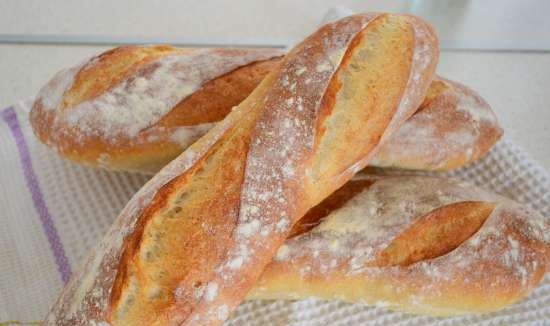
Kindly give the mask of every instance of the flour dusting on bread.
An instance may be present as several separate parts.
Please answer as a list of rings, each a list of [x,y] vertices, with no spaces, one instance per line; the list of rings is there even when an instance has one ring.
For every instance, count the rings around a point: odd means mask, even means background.
[[[79,70],[81,69],[84,64],[81,64],[71,68],[64,69],[57,73],[55,75],[49,82],[42,87],[37,96],[37,97],[42,103],[44,109],[49,110],[55,110],[59,108],[62,104],[63,96],[66,91],[71,88],[74,82],[74,79]]]
[[[374,164],[380,166],[392,166],[417,169],[427,169],[436,170],[457,167],[477,159],[487,152],[498,139],[502,133],[495,116],[488,104],[474,91],[456,82],[437,77],[432,85],[435,90],[440,85],[444,85],[444,89],[420,107],[419,111],[409,118],[381,148],[379,153],[373,160]]]
[[[355,300],[354,291],[346,290],[339,291],[333,284],[347,285],[345,279],[353,279],[355,286],[378,287],[386,290],[362,289],[370,304],[374,304],[380,299],[401,310],[448,315],[465,313],[457,302],[476,295],[481,290],[488,299],[502,300],[512,293],[516,298],[522,296],[536,285],[549,266],[550,236],[545,232],[550,226],[549,220],[503,197],[488,192],[469,184],[451,179],[418,176],[404,177],[384,177],[358,176],[352,183],[365,179],[375,181],[338,208],[331,211],[313,229],[288,240],[279,250],[274,261],[267,269],[256,290],[260,298],[286,297],[286,288],[278,284],[270,296],[272,277],[280,273],[292,279],[299,277],[303,283],[299,289],[288,288],[288,297],[299,298],[317,293],[325,297],[330,293],[339,294],[344,300]],[[452,250],[436,257],[425,259],[406,265],[381,266],[378,262],[379,254],[408,228],[435,209],[465,202],[487,202],[495,205],[478,230]],[[460,212],[455,212],[457,220],[461,218]],[[319,291],[316,287],[322,288],[325,281],[325,290]]]
[[[98,97],[78,104],[74,107],[67,109],[62,118],[71,126],[79,128],[86,134],[92,134],[109,140],[120,134],[130,137],[135,137],[139,132],[156,123],[178,103],[197,90],[205,83],[217,77],[248,63],[273,57],[275,52],[246,50],[221,54],[212,49],[196,49],[196,50],[164,55],[159,57],[144,65],[134,74]]]

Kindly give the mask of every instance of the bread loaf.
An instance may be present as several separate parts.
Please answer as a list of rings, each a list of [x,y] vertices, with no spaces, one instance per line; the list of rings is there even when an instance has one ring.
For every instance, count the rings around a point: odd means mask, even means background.
[[[149,173],[156,172],[209,130],[234,107],[247,97],[269,71],[273,69],[284,52],[270,49],[185,49],[162,45],[158,46],[124,46],[108,51],[77,66],[60,72],[40,90],[30,114],[30,122],[37,137],[64,157],[77,162],[116,170],[137,171]]]
[[[263,80],[257,88],[224,119],[148,182],[129,202],[98,246],[64,289],[46,319],[45,325],[85,325],[107,323],[114,325],[219,325],[246,296],[289,233],[291,228],[308,210],[346,182],[371,159],[381,141],[387,139],[419,106],[433,77],[438,55],[437,38],[429,25],[415,16],[373,13],[351,16],[324,26],[295,47]]]
[[[116,48],[88,61],[84,65],[61,73],[40,92],[31,112],[31,123],[38,138],[64,156],[74,161],[115,170],[138,171],[146,173],[156,172],[206,132],[249,94],[261,80],[282,58],[282,51],[266,49],[178,49],[167,46],[135,46]],[[376,166],[426,170],[446,170],[462,166],[483,156],[499,138],[502,132],[490,107],[477,93],[463,85],[438,77],[430,86],[427,97],[417,111],[381,149],[371,163]],[[117,97],[109,102],[111,96]]]
[[[296,299],[315,297],[364,303],[412,313],[442,316],[489,312],[506,306],[524,297],[539,284],[550,266],[550,221],[510,200],[456,180],[431,177],[381,177],[357,176],[309,212],[295,226],[291,236],[279,250],[273,262],[267,267],[259,281],[249,295],[248,299]]]

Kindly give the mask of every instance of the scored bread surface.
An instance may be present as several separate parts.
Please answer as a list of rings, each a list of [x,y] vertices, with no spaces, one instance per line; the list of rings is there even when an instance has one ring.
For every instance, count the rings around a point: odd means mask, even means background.
[[[114,325],[217,325],[224,321],[246,295],[287,236],[292,225],[310,208],[351,178],[356,171],[366,165],[382,138],[386,137],[413,113],[422,100],[432,78],[438,55],[437,39],[430,26],[414,16],[386,14],[363,14],[349,17],[325,26],[294,48],[246,99],[208,133],[155,176],[133,197],[82,269],[65,288],[45,322],[49,325],[78,325],[107,322]],[[356,122],[349,129],[340,127],[353,117],[369,126],[369,132],[355,134]],[[329,163],[319,163],[320,152],[338,159]],[[343,138],[352,145],[353,151],[343,151]],[[357,104],[350,96],[354,93],[365,100]],[[390,63],[373,69],[368,63]]]
[[[242,101],[274,66],[283,53],[277,50],[259,49],[181,49],[168,46],[142,47],[133,46],[114,49],[92,59],[81,65],[61,72],[40,91],[34,104],[30,117],[35,132],[41,140],[69,159],[88,164],[122,170],[155,172],[212,128],[214,122],[221,120],[233,107]]]
[[[162,87],[173,89],[169,91],[147,93],[145,110],[155,111],[155,102],[169,100],[166,94],[177,92],[184,99],[164,113],[150,116],[158,121],[151,126],[143,128],[139,121],[128,121],[130,130],[140,129],[134,136],[115,137],[104,128],[92,129],[105,137],[100,137],[86,129],[72,127],[64,121],[68,111],[73,110],[83,102],[96,102],[100,105],[106,105],[99,96],[120,84],[144,83],[151,75],[143,76],[143,71],[167,61],[160,58],[170,55],[178,59],[179,65],[190,65],[187,70],[172,67],[174,76],[181,77],[183,71],[190,71],[193,76],[193,65],[205,64],[199,60],[186,60],[196,49],[178,49],[167,46],[143,47],[134,46],[113,49],[93,59],[81,67],[63,74],[70,77],[76,74],[72,83],[66,83],[51,81],[39,95],[31,114],[31,123],[39,138],[67,158],[90,165],[118,170],[137,171],[148,173],[156,172],[174,158],[222,119],[255,88],[267,73],[275,68],[282,58],[282,52],[268,49],[239,50],[246,58],[237,58],[231,49],[210,50],[206,56],[227,56],[226,60],[239,67],[225,73],[227,67],[222,67],[215,78],[202,83],[199,88],[191,93],[179,84],[171,82],[171,69],[163,77]],[[502,133],[497,121],[489,106],[477,93],[461,84],[438,77],[431,84],[426,98],[416,112],[380,150],[371,163],[372,165],[425,170],[446,170],[462,166],[483,156],[499,138]],[[113,111],[129,111],[123,107],[134,97],[143,98],[140,87],[118,87],[124,90],[119,92],[120,100],[110,104]],[[93,110],[81,111],[81,120],[93,121],[97,113]],[[47,97],[56,97],[59,104],[55,105]]]
[[[261,278],[249,295],[248,299],[298,299],[312,297],[360,302],[407,312],[440,316],[487,312],[499,309],[524,297],[539,284],[550,266],[550,238],[546,231],[550,223],[538,214],[504,198],[456,180],[430,177],[380,177],[358,176],[318,206],[314,210],[324,213],[298,223],[293,234],[278,251],[273,262],[266,268]]]

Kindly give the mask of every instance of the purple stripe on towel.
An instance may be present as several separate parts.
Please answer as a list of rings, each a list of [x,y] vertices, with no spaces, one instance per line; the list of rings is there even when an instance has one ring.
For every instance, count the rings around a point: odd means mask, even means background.
[[[57,266],[64,284],[69,280],[71,273],[71,268],[69,263],[53,220],[48,210],[35,173],[32,164],[29,149],[19,124],[16,112],[12,107],[10,107],[0,112],[3,119],[8,125],[10,129],[17,146],[20,158],[21,165],[25,176],[27,186],[31,194],[34,206],[38,214],[44,231],[49,242],[50,247],[53,252]]]

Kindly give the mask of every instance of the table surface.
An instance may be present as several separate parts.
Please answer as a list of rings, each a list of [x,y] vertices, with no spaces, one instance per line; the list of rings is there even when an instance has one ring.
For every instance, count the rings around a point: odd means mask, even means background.
[[[119,43],[136,42],[167,42],[183,44],[291,45],[315,29],[329,9],[337,7],[335,13],[375,11],[405,11],[423,16],[435,26],[440,35],[442,50],[438,71],[442,75],[465,83],[479,92],[491,105],[499,118],[507,136],[526,150],[534,160],[550,170],[550,91],[550,22],[547,18],[550,13],[550,1],[539,0],[429,1],[342,1],[322,0],[298,2],[287,0],[269,2],[250,0],[230,1],[163,1],[161,5],[144,0],[134,1],[127,0],[115,1],[100,0],[81,2],[64,0],[32,1],[1,0],[0,8],[0,107],[5,107],[20,100],[32,99],[42,85],[59,69],[69,66]]]

